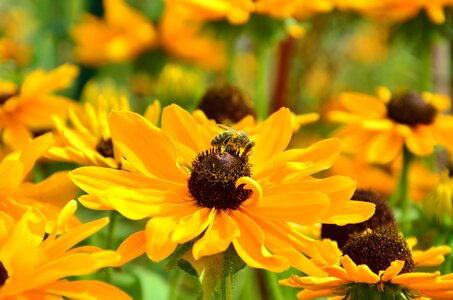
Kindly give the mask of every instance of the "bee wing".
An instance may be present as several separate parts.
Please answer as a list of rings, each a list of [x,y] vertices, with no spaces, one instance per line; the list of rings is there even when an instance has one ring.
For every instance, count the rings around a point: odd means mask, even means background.
[[[223,124],[218,124],[216,125],[223,129],[227,130],[239,135],[239,132],[232,128]]]

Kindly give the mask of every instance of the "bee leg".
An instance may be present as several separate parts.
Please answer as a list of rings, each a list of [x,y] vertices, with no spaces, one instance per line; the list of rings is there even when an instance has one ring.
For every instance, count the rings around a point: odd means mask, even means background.
[[[220,152],[222,153],[225,152],[225,151],[227,148],[229,142],[231,138],[231,136],[227,136],[229,137],[225,138],[221,146]]]
[[[251,148],[256,144],[252,141],[248,142],[244,147],[244,149],[242,153],[241,157],[246,157],[251,153],[249,152],[253,149]]]

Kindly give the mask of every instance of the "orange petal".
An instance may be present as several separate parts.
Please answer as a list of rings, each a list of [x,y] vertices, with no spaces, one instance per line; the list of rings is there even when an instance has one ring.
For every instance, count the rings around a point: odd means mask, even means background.
[[[164,217],[156,217],[151,219],[147,222],[146,229],[146,253],[150,260],[158,262],[168,257],[176,248],[178,244],[171,241],[171,235],[177,226],[175,219]]]
[[[131,300],[132,298],[122,291],[116,287],[108,284],[101,281],[91,280],[81,280],[69,281],[63,280],[54,283],[45,287],[45,292],[49,294],[60,295],[66,298],[75,299],[104,299],[127,300]]]

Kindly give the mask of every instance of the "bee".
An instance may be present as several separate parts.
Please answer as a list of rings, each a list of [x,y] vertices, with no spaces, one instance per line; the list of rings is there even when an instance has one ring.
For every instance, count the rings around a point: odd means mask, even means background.
[[[248,156],[251,150],[255,144],[247,133],[241,130],[237,131],[227,126],[222,124],[217,124],[220,128],[227,130],[214,137],[212,141],[211,140],[211,145],[217,147],[221,147],[221,152],[225,151],[228,146],[239,148],[243,148],[242,156]]]

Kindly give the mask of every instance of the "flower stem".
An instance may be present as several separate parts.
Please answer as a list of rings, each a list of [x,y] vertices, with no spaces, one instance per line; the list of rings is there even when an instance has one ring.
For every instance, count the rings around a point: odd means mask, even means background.
[[[269,271],[265,271],[266,279],[268,288],[269,288],[271,296],[270,299],[279,300],[283,300],[285,299],[283,295],[282,291],[278,282],[277,274]]]
[[[221,287],[221,299],[224,300],[231,300],[232,298],[232,291],[233,287],[232,280],[232,274],[227,274],[229,275],[223,276],[221,278],[221,283],[220,281]]]
[[[412,155],[406,147],[403,147],[403,162],[399,186],[400,198],[401,222],[401,229],[404,234],[408,234],[410,227],[410,213],[411,203],[409,197],[409,176],[408,178],[409,173],[408,171]]]
[[[267,49],[266,44],[261,42],[257,42],[257,52],[258,68],[255,89],[255,100],[257,111],[259,118],[263,119],[267,117],[268,110],[267,87],[267,73],[269,65],[269,60],[267,56]]]

